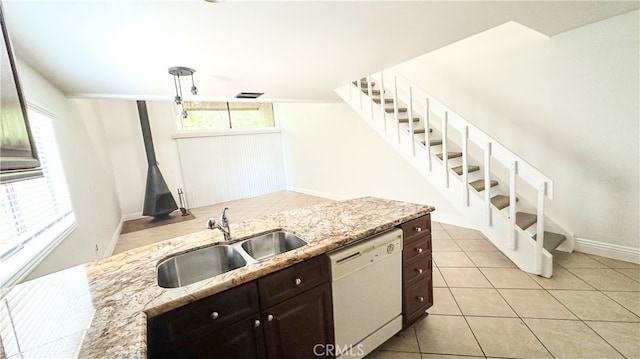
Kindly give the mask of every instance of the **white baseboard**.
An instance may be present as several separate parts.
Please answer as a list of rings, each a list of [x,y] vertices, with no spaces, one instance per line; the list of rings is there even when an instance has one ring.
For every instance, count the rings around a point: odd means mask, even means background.
[[[142,211],[138,212],[125,214],[122,216],[122,221],[125,221],[137,219],[145,217],[144,215],[143,217]]]
[[[431,221],[461,227],[477,230],[479,229],[474,225],[468,219],[463,216],[459,215],[453,215],[445,213],[439,212],[437,210],[431,213]]]
[[[303,188],[287,186],[286,190],[288,191],[297,192],[318,197],[321,197],[333,200],[344,200],[354,198],[348,196],[335,194],[312,190]]]
[[[640,264],[640,248],[637,248],[606,243],[575,237],[575,251],[625,261]]]
[[[112,255],[114,251],[118,241],[123,224],[126,220],[125,218],[126,216],[127,215],[123,216],[122,217],[113,233],[112,237],[107,246],[103,254],[102,258],[104,258]]]

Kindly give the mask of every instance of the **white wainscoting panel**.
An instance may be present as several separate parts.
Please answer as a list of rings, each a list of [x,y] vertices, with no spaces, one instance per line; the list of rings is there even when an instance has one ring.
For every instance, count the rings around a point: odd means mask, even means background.
[[[188,206],[193,208],[285,190],[286,186],[285,172],[281,141],[281,133],[271,133],[247,134],[231,136],[191,137],[177,138],[178,148]]]

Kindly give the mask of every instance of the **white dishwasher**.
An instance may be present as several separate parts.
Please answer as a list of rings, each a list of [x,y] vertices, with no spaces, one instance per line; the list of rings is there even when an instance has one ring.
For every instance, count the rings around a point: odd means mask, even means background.
[[[330,253],[332,281],[332,292],[335,334],[336,357],[363,357],[402,329],[402,230],[394,229],[368,238],[349,246]]]

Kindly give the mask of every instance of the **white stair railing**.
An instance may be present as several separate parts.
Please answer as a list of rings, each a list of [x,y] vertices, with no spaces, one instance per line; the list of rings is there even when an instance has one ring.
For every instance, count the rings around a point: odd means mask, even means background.
[[[422,162],[427,172],[431,173],[439,169],[444,169],[442,174],[444,189],[450,189],[451,185],[449,169],[451,160],[448,152],[452,139],[460,138],[462,175],[458,177],[461,181],[461,199],[459,206],[464,207],[479,206],[482,220],[478,221],[482,226],[493,227],[496,219],[493,213],[497,210],[491,206],[491,176],[492,162],[499,163],[509,170],[509,206],[506,229],[508,233],[502,232],[508,239],[508,245],[503,249],[515,252],[519,250],[519,238],[532,241],[532,235],[516,226],[516,203],[518,195],[526,191],[516,190],[516,186],[526,185],[535,191],[537,197],[534,201],[537,218],[535,243],[530,243],[535,249],[533,265],[528,271],[548,276],[552,273],[548,263],[544,264],[544,209],[545,199],[553,199],[553,181],[541,172],[436,99],[400,75],[389,70],[366,76],[367,85],[364,89],[359,78],[355,83],[355,87],[358,92],[358,99],[354,100],[352,92],[354,85],[350,84],[335,90],[365,118],[370,118],[373,126],[378,126],[383,133],[387,133],[389,120],[385,98],[393,98],[393,112],[391,120],[395,127],[393,135],[398,151],[404,146],[401,125],[399,118],[399,103],[403,100],[408,116],[408,129],[403,131],[408,134],[408,156],[412,158],[425,156],[427,160]],[[470,196],[469,187],[469,142],[483,151],[484,194],[479,202]],[[436,123],[430,116],[434,115],[441,119],[440,130],[442,142],[442,166],[435,166],[432,161],[430,126]],[[415,130],[413,117],[420,117],[425,129],[425,144],[423,154],[417,152]],[[380,111],[375,112],[372,98],[374,82],[380,93]],[[384,86],[390,82],[389,78],[393,79],[391,87]],[[363,104],[368,101],[369,105],[366,110]],[[456,132],[459,136],[454,136],[450,131]]]

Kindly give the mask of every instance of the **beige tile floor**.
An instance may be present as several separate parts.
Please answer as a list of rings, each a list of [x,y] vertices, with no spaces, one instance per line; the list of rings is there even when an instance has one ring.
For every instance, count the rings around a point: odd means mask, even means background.
[[[547,279],[522,272],[477,231],[434,222],[432,231],[434,268],[434,305],[429,311],[429,316],[407,330],[392,338],[366,358],[375,359],[538,358],[640,358],[640,265],[581,253],[555,253],[554,278]],[[197,219],[142,231],[121,235],[116,248],[118,252],[203,229],[207,218],[219,215],[224,207],[229,207],[228,214],[231,221],[239,221],[278,211],[317,204],[329,200],[297,193],[285,191],[191,210]]]

